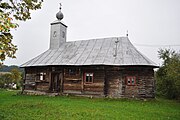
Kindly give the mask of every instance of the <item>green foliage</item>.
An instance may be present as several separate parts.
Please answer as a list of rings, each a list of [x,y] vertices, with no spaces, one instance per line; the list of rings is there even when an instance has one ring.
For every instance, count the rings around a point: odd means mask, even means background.
[[[11,77],[13,76],[9,73],[4,73],[6,74],[1,74],[0,77],[0,88],[7,88],[10,83],[12,83]]]
[[[92,98],[94,99],[75,97],[65,97],[61,96],[57,97],[39,96],[16,95],[16,92],[12,91],[8,91],[0,90],[0,117],[4,120],[8,119],[19,120],[76,120],[131,120],[129,119],[136,120],[157,120],[155,119],[164,120],[168,119],[173,120],[180,120],[180,104],[176,101],[160,99],[149,101],[150,100],[144,101],[132,100],[110,99]]]
[[[157,90],[159,94],[170,99],[179,99],[180,97],[180,53],[173,50],[168,49],[162,50],[162,49],[158,51],[159,55],[159,59],[160,57],[163,61],[163,64],[159,69],[156,74],[157,84]]]
[[[16,29],[18,26],[18,24],[14,22],[14,20],[25,21],[29,19],[31,19],[31,15],[30,11],[32,10],[36,10],[41,8],[41,3],[42,5],[43,0],[5,0],[0,0],[0,63],[1,65],[6,58],[6,57],[15,58],[15,54],[17,50],[17,46],[12,43],[12,41],[13,37],[11,33],[11,29]]]
[[[17,69],[12,69],[11,72],[1,72],[0,75],[0,88],[11,88],[11,86],[9,86],[10,84],[15,83],[19,89],[21,85],[22,78],[21,74],[23,74]]]
[[[12,78],[12,82],[18,84],[21,79],[22,79],[21,74],[18,70],[19,69],[12,69],[11,72]]]
[[[0,72],[11,72],[13,68],[14,69],[18,69],[19,70],[17,71],[24,72],[24,69],[22,68],[17,67],[19,66],[13,65],[10,66],[4,65],[0,67]]]

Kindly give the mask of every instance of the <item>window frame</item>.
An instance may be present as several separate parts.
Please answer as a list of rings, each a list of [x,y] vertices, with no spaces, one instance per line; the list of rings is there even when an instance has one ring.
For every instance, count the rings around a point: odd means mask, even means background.
[[[47,76],[46,72],[39,72],[38,75],[38,80],[42,81],[46,81],[46,74]]]
[[[126,79],[126,85],[131,86],[135,86],[136,84],[136,76],[127,76]],[[134,82],[133,83],[133,81],[134,81]]]
[[[92,84],[94,81],[94,73],[90,72],[85,72],[84,75],[84,82],[87,84]],[[92,76],[92,80],[91,81],[87,81],[86,76],[87,78],[87,74],[89,74],[88,78],[89,77],[90,77],[91,74]]]
[[[69,76],[74,76],[79,75],[79,68],[68,68],[67,71]]]

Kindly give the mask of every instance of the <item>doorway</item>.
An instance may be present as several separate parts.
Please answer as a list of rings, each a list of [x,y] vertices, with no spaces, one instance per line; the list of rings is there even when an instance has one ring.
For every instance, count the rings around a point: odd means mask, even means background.
[[[62,92],[62,73],[53,72],[51,75],[51,91],[54,92]]]

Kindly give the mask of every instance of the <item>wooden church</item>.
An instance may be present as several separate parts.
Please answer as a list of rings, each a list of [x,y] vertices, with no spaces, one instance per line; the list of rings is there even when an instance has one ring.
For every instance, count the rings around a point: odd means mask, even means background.
[[[154,98],[155,94],[155,87],[154,72],[153,68],[159,67],[146,57],[139,52],[132,44],[128,38],[128,36],[124,37],[116,37],[97,39],[83,40],[68,42],[66,39],[66,32],[67,27],[61,20],[63,19],[63,15],[60,7],[60,11],[56,15],[57,20],[51,23],[50,46],[48,50],[31,60],[21,65],[21,67],[25,69],[24,81],[23,88],[23,92],[35,92],[52,93],[56,93],[60,95],[67,94],[90,96],[121,98]]]

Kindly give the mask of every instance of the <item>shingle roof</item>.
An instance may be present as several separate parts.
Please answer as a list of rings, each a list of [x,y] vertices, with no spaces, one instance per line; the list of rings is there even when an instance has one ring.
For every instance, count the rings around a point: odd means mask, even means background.
[[[60,65],[74,65],[78,66],[85,65],[115,65],[119,66],[130,65],[141,65],[157,67],[157,65],[139,52],[132,44],[129,40],[128,37],[113,37],[109,38],[95,39],[87,40],[75,41],[71,42],[67,42],[63,44],[57,49],[49,49],[43,53],[31,60],[21,65],[21,67],[39,66]]]

